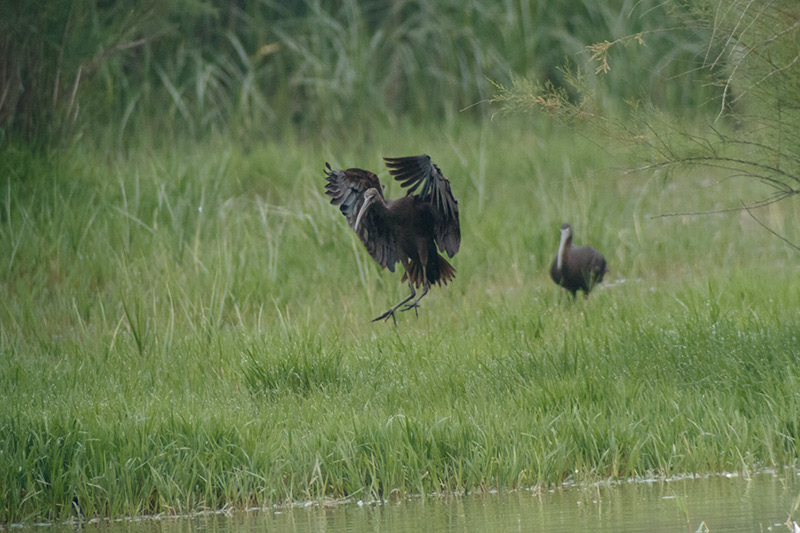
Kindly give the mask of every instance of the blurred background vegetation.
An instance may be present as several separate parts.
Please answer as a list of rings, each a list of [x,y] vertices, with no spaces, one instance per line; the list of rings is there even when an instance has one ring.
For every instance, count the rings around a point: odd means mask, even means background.
[[[745,211],[705,217],[656,215],[686,211],[754,208],[752,215],[791,242],[800,244],[800,214],[788,197],[800,193],[800,1],[682,0],[442,0],[38,1],[0,0],[0,452],[0,502],[0,524],[85,516],[123,516],[350,495],[422,494],[657,473],[720,472],[798,463],[800,396],[797,254],[754,223]],[[428,151],[451,179],[463,217],[457,282],[427,298],[419,319],[407,315],[398,327],[367,322],[407,291],[399,276],[379,271],[324,192],[323,163],[381,169],[381,155],[403,155]],[[607,257],[612,272],[588,302],[566,302],[546,273],[564,220]],[[400,189],[384,178],[390,198]]]
[[[457,116],[487,117],[493,113],[494,83],[507,84],[520,77],[564,86],[564,64],[584,68],[584,81],[593,88],[594,101],[620,110],[623,102],[645,98],[666,109],[684,112],[714,98],[720,89],[704,81],[709,73],[699,68],[714,30],[680,2],[636,0],[558,2],[554,0],[445,0],[434,2],[411,0],[250,0],[100,1],[94,0],[22,2],[3,0],[0,21],[0,140],[22,139],[45,143],[68,140],[88,133],[102,137],[112,135],[121,143],[132,130],[198,137],[220,132],[245,140],[286,134],[339,135],[343,129],[353,134],[406,119],[416,122],[451,121]],[[614,41],[612,68],[598,80],[588,45]]]

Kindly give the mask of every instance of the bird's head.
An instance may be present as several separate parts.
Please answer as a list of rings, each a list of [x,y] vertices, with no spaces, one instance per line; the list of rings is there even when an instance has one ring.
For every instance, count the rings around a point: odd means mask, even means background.
[[[359,228],[360,222],[362,218],[367,211],[370,206],[376,201],[380,201],[381,197],[379,191],[375,188],[370,188],[365,191],[363,197],[363,203],[361,208],[357,216],[354,226],[354,230],[357,234]]]
[[[571,226],[568,222],[564,222],[560,228],[561,236],[561,242],[564,243],[570,238],[572,237],[572,230]]]

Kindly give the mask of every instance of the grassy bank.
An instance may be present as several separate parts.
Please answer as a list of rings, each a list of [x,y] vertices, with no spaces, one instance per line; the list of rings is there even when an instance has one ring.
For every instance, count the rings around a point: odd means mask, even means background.
[[[311,142],[295,139],[244,150],[224,139],[165,147],[138,140],[124,152],[87,142],[59,154],[41,155],[22,148],[7,148],[0,165],[0,467],[1,523],[66,518],[81,510],[87,516],[169,512],[322,497],[398,497],[404,494],[559,483],[563,480],[656,473],[709,472],[796,463],[800,433],[800,273],[796,254],[742,213],[653,219],[660,213],[737,205],[740,198],[762,192],[712,176],[623,174],[615,161],[595,145],[557,130],[533,130],[503,120],[476,125],[455,121],[443,132],[401,126],[357,144],[348,139]],[[450,179],[462,213],[462,250],[455,258],[456,282],[427,296],[418,318],[404,313],[396,326],[368,322],[405,294],[399,275],[379,271],[323,192],[322,163],[380,169],[390,197],[399,193],[380,166],[380,156],[429,152]],[[589,301],[570,301],[552,284],[546,273],[564,219],[573,223],[578,243],[590,242],[606,255],[612,273]],[[786,202],[759,211],[760,219],[798,242],[800,213]]]

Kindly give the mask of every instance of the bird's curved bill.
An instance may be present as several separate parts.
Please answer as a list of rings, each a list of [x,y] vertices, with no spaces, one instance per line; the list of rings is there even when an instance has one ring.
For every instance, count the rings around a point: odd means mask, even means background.
[[[366,198],[357,216],[354,226],[354,230],[357,234],[359,228],[360,222],[363,216],[372,202],[372,198]]]
[[[557,268],[560,270],[562,266],[562,260],[565,246],[567,241],[569,237],[569,230],[565,229],[561,229],[561,237],[559,247],[557,254]]]

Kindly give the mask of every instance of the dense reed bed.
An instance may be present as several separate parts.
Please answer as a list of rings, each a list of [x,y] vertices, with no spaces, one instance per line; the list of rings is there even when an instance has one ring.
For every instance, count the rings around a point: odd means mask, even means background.
[[[508,120],[481,122],[456,120],[437,130],[406,123],[378,132],[362,145],[345,138],[311,141],[293,138],[243,149],[226,137],[163,146],[143,135],[119,151],[114,137],[43,155],[20,145],[6,148],[1,164],[0,197],[0,523],[192,511],[321,498],[401,498],[405,495],[551,485],[571,480],[749,469],[796,464],[800,431],[800,276],[796,253],[743,213],[655,218],[661,213],[731,206],[757,191],[758,184],[720,185],[712,174],[623,174],[620,163],[593,143],[547,125],[531,126]],[[405,293],[398,276],[378,270],[323,192],[323,163],[380,170],[390,196],[401,193],[381,167],[380,157],[429,152],[450,179],[462,214],[463,248],[453,261],[458,274],[452,286],[434,289],[418,314],[402,313],[397,324],[368,322]],[[564,219],[574,224],[577,243],[591,243],[605,254],[612,272],[588,301],[569,299],[548,279],[547,270]],[[759,210],[759,219],[798,242],[800,213],[781,202]]]
[[[44,144],[67,143],[76,135],[97,135],[98,124],[115,124],[114,135],[123,149],[128,136],[143,128],[160,131],[160,136],[200,137],[225,131],[241,142],[298,130],[314,136],[335,136],[345,117],[352,131],[393,124],[398,115],[424,120],[451,120],[463,109],[474,117],[491,113],[487,102],[493,95],[492,80],[507,83],[514,75],[561,83],[564,60],[581,67],[591,58],[586,46],[642,33],[645,45],[617,46],[609,56],[616,66],[594,88],[610,107],[645,92],[657,103],[675,108],[704,102],[713,93],[696,81],[707,77],[694,63],[706,53],[706,39],[713,31],[687,18],[692,9],[655,0],[625,0],[608,5],[586,0],[569,3],[545,1],[444,0],[432,3],[409,0],[285,0],[244,0],[232,3],[214,1],[106,3],[47,0],[36,4],[4,0],[0,27],[0,139],[21,137]]]

